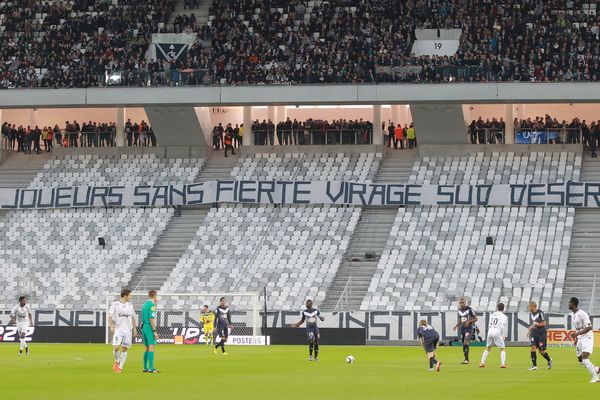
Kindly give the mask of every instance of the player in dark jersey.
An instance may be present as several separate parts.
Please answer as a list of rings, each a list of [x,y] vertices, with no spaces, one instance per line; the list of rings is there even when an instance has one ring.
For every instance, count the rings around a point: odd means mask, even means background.
[[[441,363],[436,358],[436,351],[437,347],[440,337],[436,330],[430,325],[429,325],[427,320],[421,320],[419,324],[420,325],[417,331],[417,335],[420,341],[420,342],[426,353],[429,361],[429,371],[435,371],[439,372],[441,368]]]
[[[318,325],[318,319],[324,322],[324,317],[320,315],[319,309],[313,307],[313,300],[306,300],[306,309],[302,312],[300,321],[294,324],[290,324],[290,327],[296,328],[306,321],[306,330],[309,348],[309,361],[313,361],[313,349],[314,351],[314,361],[318,361],[318,357],[320,336]]]
[[[529,304],[529,312],[532,323],[528,330],[528,336],[530,340],[531,348],[531,355],[532,367],[529,368],[530,371],[537,370],[537,357],[536,350],[547,360],[548,369],[552,369],[552,359],[546,351],[547,337],[547,330],[546,326],[547,324],[544,312],[539,309],[536,302],[531,301]]]
[[[222,354],[227,356],[227,352],[225,350],[225,344],[229,335],[229,331],[232,327],[231,316],[231,312],[225,297],[220,297],[220,304],[217,308],[215,312],[216,326],[216,330],[217,334],[220,338],[220,342],[215,344],[213,351],[216,355],[217,351],[217,348],[221,346]]]
[[[474,324],[478,319],[473,309],[467,305],[466,299],[462,298],[459,300],[458,319],[457,324],[453,328],[453,332],[458,329],[463,345],[464,360],[460,363],[465,364],[469,364],[469,348],[471,340],[474,338],[475,332]]]

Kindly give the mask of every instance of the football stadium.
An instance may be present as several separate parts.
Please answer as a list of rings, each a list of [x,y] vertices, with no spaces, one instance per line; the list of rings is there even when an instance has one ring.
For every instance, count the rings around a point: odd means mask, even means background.
[[[4,397],[21,399],[192,398],[255,399],[457,399],[594,398],[600,366],[594,343],[600,343],[600,166],[600,4],[587,0],[0,0],[0,386]]]

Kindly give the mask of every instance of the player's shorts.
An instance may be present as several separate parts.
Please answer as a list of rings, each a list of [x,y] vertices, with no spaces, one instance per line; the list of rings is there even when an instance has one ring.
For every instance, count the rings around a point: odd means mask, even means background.
[[[26,334],[28,329],[29,329],[29,322],[18,322],[17,325],[17,332],[19,335],[24,334]]]
[[[319,339],[319,328],[317,327],[313,327],[315,328],[307,328],[306,330],[307,338],[308,342],[313,342],[318,343]]]
[[[578,339],[576,347],[576,353],[577,357],[581,356],[582,353],[586,353],[593,354],[594,342],[593,338],[582,336],[583,337],[578,337]]]
[[[229,327],[226,325],[218,325],[217,328],[217,333],[219,337],[226,338],[229,336]]]
[[[547,340],[547,334],[543,333],[545,334],[535,334],[531,336],[530,340],[531,346],[535,346],[538,350],[542,350],[542,351],[546,350]]]
[[[492,346],[492,344],[499,348],[505,348],[505,343],[503,333],[496,330],[492,330],[488,332],[488,333],[486,341],[486,345],[490,347]]]
[[[439,341],[439,336],[435,336],[435,337],[424,340],[424,348],[427,353],[430,353],[435,352],[436,349]]]
[[[461,339],[463,341],[468,340],[470,341],[475,340],[475,331],[474,326],[466,327],[461,325],[460,329]]]
[[[116,332],[113,336],[113,340],[112,342],[113,346],[119,346],[127,348],[130,348],[132,345],[132,333],[130,332],[127,333],[123,332]]]
[[[145,346],[156,345],[157,342],[154,336],[154,332],[152,332],[152,330],[151,326],[143,326],[142,329],[142,339],[143,343]]]
[[[205,335],[212,335],[214,331],[214,325],[204,325],[203,331]]]

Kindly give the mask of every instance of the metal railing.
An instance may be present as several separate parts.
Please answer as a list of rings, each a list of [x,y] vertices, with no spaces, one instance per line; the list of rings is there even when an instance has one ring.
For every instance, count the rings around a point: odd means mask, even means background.
[[[148,290],[147,289],[147,277],[145,274],[140,280],[133,290],[134,292],[140,289]]]
[[[505,144],[505,133],[503,130],[495,128],[469,128],[467,132],[468,140],[471,144]]]
[[[333,311],[336,312],[346,309],[349,302],[348,298],[352,291],[352,276],[349,276],[349,277],[335,306]]]
[[[97,78],[98,83],[104,86],[189,86],[212,85],[216,82],[213,76],[208,69],[190,69],[178,69],[155,72],[152,72],[146,69],[113,71],[105,75],[98,75]]]
[[[295,130],[273,130],[252,129],[252,143],[255,145],[309,145],[342,144],[372,144],[373,140],[372,129],[329,129],[325,130],[304,128]]]

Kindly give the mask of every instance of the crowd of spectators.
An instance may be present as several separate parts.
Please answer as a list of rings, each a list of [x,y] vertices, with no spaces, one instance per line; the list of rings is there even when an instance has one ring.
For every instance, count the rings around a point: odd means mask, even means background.
[[[472,120],[468,127],[468,133],[471,144],[500,144],[505,143],[505,131],[506,125],[503,118],[493,118],[490,120],[489,118],[484,121],[480,116],[477,120]]]
[[[576,118],[561,121],[547,114],[543,116],[530,117],[522,119],[515,118],[513,122],[516,143],[525,142],[535,144],[583,144],[588,148],[595,149],[600,142],[600,122],[593,121],[589,122]],[[468,134],[471,144],[496,144],[505,143],[506,122],[501,118],[484,119],[480,117],[468,125]]]
[[[340,119],[331,121],[317,119],[309,119],[302,121],[288,118],[284,121],[280,121],[276,125],[271,119],[255,120],[252,124],[252,135],[251,144],[256,145],[312,145],[335,144],[372,144],[373,127],[372,123],[361,118],[353,120]],[[227,136],[231,137],[233,147],[236,148],[242,145],[244,133],[243,124],[228,124],[224,127],[221,123],[212,130],[213,148],[217,150],[223,148]]]
[[[72,122],[66,121],[62,129],[57,125],[40,127],[36,125],[31,127],[4,122],[1,127],[1,133],[3,144],[3,148],[19,152],[28,153],[36,152],[38,155],[42,151],[50,152],[54,146],[63,147],[113,147],[117,145],[116,139],[117,129],[115,122],[84,122],[80,125],[76,120]],[[157,146],[157,141],[152,129],[144,120],[139,123],[128,120],[124,126],[125,146]]]
[[[208,23],[199,22],[193,13],[179,16],[169,23],[175,0],[134,1],[76,0],[72,2],[13,0],[0,8],[0,24],[5,28],[0,34],[0,87],[80,87],[105,85],[108,77],[117,74],[122,77],[114,82],[124,85],[204,84],[311,83],[511,81],[584,81],[600,79],[600,23],[596,15],[596,3],[579,0],[409,0],[403,1],[335,0],[310,2],[306,0],[222,0],[213,2]],[[197,38],[185,57],[175,62],[145,61],[145,55],[151,32],[196,32]],[[414,56],[411,52],[416,28],[462,29],[459,50],[452,56]],[[196,0],[185,0],[185,7],[192,10],[199,4]]]
[[[403,1],[331,0],[327,2],[314,2],[315,6],[309,9],[307,1],[224,0],[212,3],[210,24],[199,24],[193,14],[179,16],[174,26],[177,32],[188,31],[197,32],[198,39],[180,66],[185,69],[202,69],[210,71],[213,81],[228,84],[284,83],[428,82],[545,81],[579,81],[600,79],[600,64],[599,23],[595,14],[595,2],[585,8],[581,0],[520,1],[458,0],[413,0]],[[453,56],[416,56],[411,53],[415,28],[463,29],[459,49]]]
[[[106,1],[102,0],[76,0],[69,2],[58,1],[12,0],[0,7],[0,24],[4,29],[0,33],[0,88],[27,87],[58,87],[62,88],[96,86],[104,86],[107,76],[117,71],[141,71],[146,69],[145,52],[151,40],[151,33],[159,31],[159,26],[168,22],[176,0],[146,0],[142,2],[131,0]],[[142,83],[134,81],[130,84]]]
[[[417,141],[414,123],[407,124],[395,123],[390,121],[386,129],[385,122],[382,127],[382,131],[384,135],[384,142],[387,147],[392,147],[397,150],[409,149],[409,150],[417,147]]]

